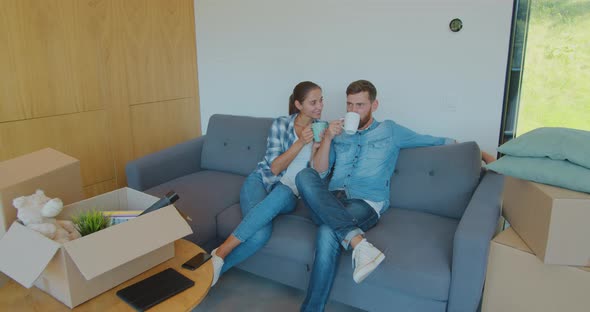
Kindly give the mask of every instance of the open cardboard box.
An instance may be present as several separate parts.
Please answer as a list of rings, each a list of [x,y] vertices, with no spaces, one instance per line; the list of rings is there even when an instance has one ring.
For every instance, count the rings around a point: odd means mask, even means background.
[[[491,243],[482,306],[482,312],[539,312],[570,311],[588,311],[590,304],[590,297],[588,293],[590,286],[590,268],[554,265],[545,264],[536,257],[513,228],[508,228],[493,239]]]
[[[61,245],[26,227],[15,221],[0,242],[0,270],[28,289],[33,285],[48,293],[69,307],[72,308],[165,261],[174,256],[174,241],[192,233],[191,228],[172,205],[171,205]],[[58,219],[67,219],[82,210],[95,209],[103,211],[108,210],[144,210],[159,199],[155,197],[129,188],[123,188],[66,206]]]
[[[0,162],[0,239],[15,219],[18,211],[12,206],[12,200],[18,197],[32,194],[38,189],[44,190],[48,196],[60,198],[67,205],[84,199],[83,185],[80,170],[80,163],[77,159],[50,148],[46,148],[41,150]],[[0,272],[0,288],[8,281],[7,276]]]
[[[588,240],[590,236],[590,194],[565,189],[506,176],[503,203],[503,215],[522,239],[534,252],[540,260],[547,264],[554,264],[580,266],[590,266],[590,244]]]

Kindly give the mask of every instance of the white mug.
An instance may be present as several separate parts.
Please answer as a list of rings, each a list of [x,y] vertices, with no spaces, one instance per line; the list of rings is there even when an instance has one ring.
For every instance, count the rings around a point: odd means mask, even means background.
[[[347,112],[344,118],[344,130],[347,134],[351,135],[356,133],[357,132],[360,120],[360,116],[358,113],[352,112]]]

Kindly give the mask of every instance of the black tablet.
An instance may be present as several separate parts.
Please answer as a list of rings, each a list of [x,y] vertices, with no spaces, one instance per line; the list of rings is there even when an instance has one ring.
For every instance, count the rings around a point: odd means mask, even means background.
[[[172,268],[169,268],[165,270],[116,292],[117,296],[119,297],[138,311],[144,311],[173,296],[195,285],[194,281],[186,277]]]

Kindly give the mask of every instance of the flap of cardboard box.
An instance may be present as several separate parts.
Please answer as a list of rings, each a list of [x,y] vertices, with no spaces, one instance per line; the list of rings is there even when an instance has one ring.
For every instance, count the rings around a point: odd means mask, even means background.
[[[500,244],[512,247],[527,253],[533,254],[532,250],[531,250],[514,230],[511,226],[505,230],[497,235],[497,236],[493,238],[493,241]]]
[[[533,251],[530,249],[518,234],[511,226],[493,238],[492,242],[505,246],[513,248],[520,251],[534,255]],[[569,266],[585,271],[590,272],[590,266],[586,267],[574,266]],[[559,266],[548,265],[548,267],[561,267]],[[540,261],[539,259],[539,263],[543,263]],[[568,267],[566,266],[560,266],[563,267]]]
[[[30,288],[48,264],[60,247],[60,244],[49,239],[37,232],[31,230],[15,221],[0,241],[0,271],[9,276],[26,288]]]
[[[89,280],[124,264],[134,259],[192,233],[192,229],[180,215],[172,204],[170,206],[151,212],[126,222],[113,226],[92,234],[64,244],[66,250],[84,277]]]

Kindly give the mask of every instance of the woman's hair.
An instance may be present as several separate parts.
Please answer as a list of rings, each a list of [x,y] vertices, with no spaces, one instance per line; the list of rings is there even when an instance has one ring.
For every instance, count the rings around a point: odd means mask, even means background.
[[[299,109],[295,106],[295,101],[299,101],[301,103],[304,101],[310,91],[316,89],[322,90],[320,86],[310,81],[303,81],[296,85],[292,93],[289,98],[289,115],[294,114],[299,112]]]

